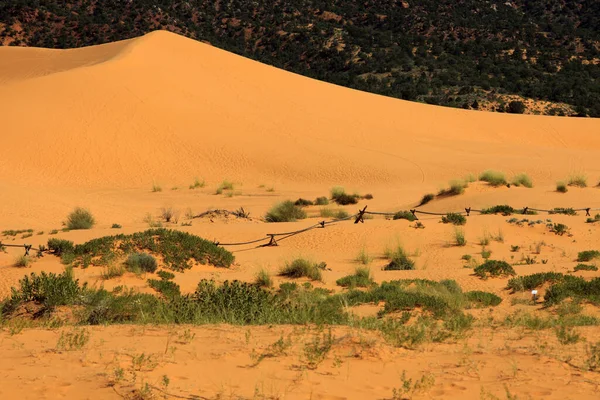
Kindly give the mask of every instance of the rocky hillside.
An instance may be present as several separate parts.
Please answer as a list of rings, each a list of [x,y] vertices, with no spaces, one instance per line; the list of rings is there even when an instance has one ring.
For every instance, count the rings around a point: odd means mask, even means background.
[[[6,45],[66,48],[97,44],[134,37],[156,29],[167,29],[242,55],[298,73],[325,81],[389,96],[447,106],[505,112],[587,116],[600,117],[600,3],[596,0],[325,0],[278,0],[267,2],[241,0],[217,1],[195,0],[184,1],[168,0],[82,0],[78,1],[0,0],[0,43]]]

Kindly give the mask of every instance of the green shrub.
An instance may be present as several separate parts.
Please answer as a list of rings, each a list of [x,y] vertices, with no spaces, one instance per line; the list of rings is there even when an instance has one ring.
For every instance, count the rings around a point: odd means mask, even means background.
[[[482,307],[497,306],[502,302],[502,298],[492,293],[485,292],[481,291],[471,291],[464,294],[466,300],[470,303],[471,307]]]
[[[567,185],[563,182],[558,182],[556,186],[556,191],[560,193],[566,193],[568,190]]]
[[[371,274],[370,269],[365,267],[358,267],[353,275],[349,275],[339,279],[336,282],[337,285],[344,287],[352,288],[359,287],[368,287],[374,284]]]
[[[506,185],[507,183],[505,176],[502,172],[490,170],[486,170],[479,176],[479,180],[486,182],[492,186],[496,187],[499,186]]]
[[[31,259],[30,257],[25,255],[20,255],[22,256],[18,256],[15,261],[15,267],[29,267],[31,264]]]
[[[142,272],[154,273],[157,268],[157,264],[156,260],[152,255],[145,253],[134,253],[130,254],[125,262],[125,264],[128,270],[135,272],[141,271]]]
[[[297,278],[306,277],[317,282],[322,280],[321,268],[324,264],[317,264],[305,259],[300,258],[286,264],[279,273],[280,276],[285,276],[291,278]]]
[[[561,281],[557,282],[547,289],[544,299],[546,305],[551,305],[558,304],[565,299],[570,298],[577,300],[586,300],[594,304],[600,304],[600,278],[595,278],[588,282],[584,279],[580,277],[569,276]]]
[[[5,236],[17,236],[18,234],[27,233],[32,233],[33,231],[33,229],[25,229],[23,230],[6,230],[2,231],[2,235]]]
[[[300,219],[304,219],[307,217],[306,212],[299,207],[295,205],[292,201],[285,201],[276,205],[268,211],[265,217],[266,222],[293,222]]]
[[[546,283],[554,283],[559,282],[565,279],[565,275],[561,273],[551,272],[545,272],[543,273],[537,273],[525,276],[516,277],[509,280],[507,285],[507,289],[511,290],[511,293],[526,291],[528,291],[539,288]]]
[[[484,247],[483,247],[480,254],[481,254],[482,258],[486,260],[489,259],[492,253],[491,250],[487,249]]]
[[[390,259],[389,264],[384,267],[384,270],[415,270],[415,265],[414,261],[410,260],[406,254],[402,246],[398,245],[395,250],[386,250],[386,257]]]
[[[523,186],[527,188],[532,188],[533,184],[531,178],[526,174],[517,174],[519,175],[515,175],[511,181],[511,184],[517,186]]]
[[[267,288],[269,288],[273,286],[273,282],[271,277],[268,271],[264,269],[261,269],[256,275],[255,279],[255,283],[259,286]]]
[[[120,265],[110,264],[112,265],[108,265],[102,272],[101,275],[102,279],[106,280],[121,276],[125,273],[125,269]]]
[[[360,196],[356,194],[350,195],[345,193],[344,189],[340,187],[334,187],[331,191],[331,197],[333,201],[340,205],[357,204]]]
[[[66,225],[69,230],[90,229],[94,226],[95,220],[91,213],[87,210],[82,208],[76,208],[72,213],[68,215]]]
[[[393,220],[405,219],[412,222],[413,221],[414,221],[417,219],[414,214],[409,211],[399,211],[393,216]]]
[[[449,183],[450,187],[446,189],[443,189],[439,191],[438,196],[451,196],[463,194],[466,187],[467,189],[468,185],[469,184],[464,181],[456,180],[454,180]]]
[[[512,266],[504,261],[491,260],[487,260],[482,264],[474,269],[474,274],[482,279],[486,279],[489,277],[497,277],[512,276],[517,275]]]
[[[481,213],[484,214],[497,214],[499,213],[505,216],[508,216],[516,212],[515,211],[514,208],[508,205],[498,205],[485,209],[483,209]]]
[[[577,214],[577,212],[572,208],[554,208],[548,212],[550,213],[548,214],[562,214],[572,216],[576,216]]]
[[[561,236],[568,232],[569,228],[565,224],[559,223],[554,223],[552,228],[551,231],[557,235],[559,235]]]
[[[73,253],[74,249],[74,243],[71,241],[56,238],[52,238],[48,240],[48,249],[54,254],[58,256],[69,253]]]
[[[472,258],[472,256],[468,254],[466,254],[462,256],[461,259],[466,261],[470,261]]]
[[[326,218],[343,219],[348,217],[349,215],[345,210],[341,209],[334,210],[326,207],[319,210],[321,218]]]
[[[434,194],[430,193],[425,195],[424,195],[421,200],[417,206],[418,207],[420,207],[427,204],[433,200],[434,200],[435,196]]]
[[[598,271],[598,269],[595,265],[591,265],[583,264],[579,263],[574,269],[574,272],[581,271]]]
[[[167,280],[162,279],[160,280],[148,279],[147,282],[150,287],[158,292],[168,299],[172,299],[181,295],[179,285],[174,282]]]
[[[577,261],[580,262],[587,262],[600,257],[600,251],[594,250],[586,250],[588,251],[583,251],[578,253]]]
[[[466,222],[466,218],[462,215],[457,213],[447,213],[446,215],[442,217],[442,222],[445,223],[451,223],[455,225],[465,225],[467,221]]]
[[[172,274],[174,273],[163,270],[161,270],[157,272],[157,276],[161,278],[163,280],[171,280],[175,278],[175,274]]]
[[[570,176],[568,182],[568,186],[573,186],[583,188],[587,187],[587,177],[584,175],[580,174],[578,175],[574,175]]]
[[[221,194],[225,191],[230,191],[234,189],[234,185],[232,182],[225,180],[217,187],[216,194]]]
[[[320,206],[324,205],[328,205],[329,204],[329,200],[327,197],[323,196],[324,197],[318,197],[314,202],[315,205],[320,205]]]
[[[299,198],[294,204],[294,205],[302,207],[307,206],[312,206],[314,203],[312,201],[301,198]]]
[[[204,180],[201,181],[196,177],[193,184],[190,185],[189,188],[191,190],[205,187],[206,184]]]
[[[371,263],[372,259],[365,248],[362,248],[359,253],[355,259],[355,261],[356,261],[364,265],[367,265]]]
[[[464,230],[463,230],[459,228],[455,228],[454,233],[454,244],[457,246],[465,246],[467,242],[465,236]]]
[[[153,182],[152,188],[152,192],[162,192],[162,187],[155,182]]]
[[[119,224],[113,223],[115,224],[112,224],[111,228],[114,229],[120,229],[123,227]]]

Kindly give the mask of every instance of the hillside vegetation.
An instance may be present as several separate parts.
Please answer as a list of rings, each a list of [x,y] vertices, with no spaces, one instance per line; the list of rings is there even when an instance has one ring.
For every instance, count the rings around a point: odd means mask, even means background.
[[[7,45],[68,48],[98,44],[135,37],[156,29],[166,29],[281,68],[332,83],[403,99],[455,107],[517,113],[533,113],[600,117],[600,3],[594,0],[517,0],[509,1],[443,0],[361,1],[283,0],[272,2],[254,2],[235,0],[224,2],[160,0],[152,1],[83,0],[74,2],[27,0],[2,0],[0,4],[0,43]]]

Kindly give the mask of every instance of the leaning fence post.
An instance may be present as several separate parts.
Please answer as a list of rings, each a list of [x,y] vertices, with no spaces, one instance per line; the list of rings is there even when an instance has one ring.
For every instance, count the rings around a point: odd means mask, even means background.
[[[356,224],[359,222],[364,223],[364,219],[363,217],[365,212],[367,208],[367,206],[365,206],[361,211],[360,209],[358,214],[359,215],[357,215],[354,223]]]
[[[467,216],[470,216],[471,208],[470,206],[469,208],[465,208],[465,209]]]
[[[23,245],[25,249],[25,256],[28,256],[29,254],[29,252],[32,247],[32,245],[27,245],[25,244]]]
[[[590,216],[590,212],[591,208],[587,208],[585,209],[586,213],[586,216]]]
[[[325,227],[325,221],[322,221],[318,223],[322,229],[323,228]]]
[[[418,220],[418,218],[416,214],[416,209],[411,209],[410,211],[415,219],[416,220]]]
[[[524,207],[523,210],[523,215],[527,214],[528,208],[529,207]]]
[[[278,245],[275,239],[275,234],[269,234],[266,236],[270,236],[270,240],[269,243],[266,244],[265,247],[272,246],[278,246]]]

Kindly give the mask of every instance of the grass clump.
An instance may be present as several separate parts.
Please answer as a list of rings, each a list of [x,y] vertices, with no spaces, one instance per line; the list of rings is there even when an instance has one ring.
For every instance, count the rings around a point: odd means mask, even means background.
[[[583,251],[578,253],[577,261],[580,262],[587,262],[600,257],[600,251],[596,250],[586,250],[588,251]]]
[[[467,188],[468,187],[468,183],[464,181],[458,180],[454,180],[449,183],[450,187],[446,189],[443,189],[439,191],[438,196],[451,196],[463,194],[466,187]]]
[[[427,204],[433,200],[435,199],[435,195],[431,193],[424,195],[421,200],[417,206],[418,207],[420,207]]]
[[[217,187],[216,194],[220,195],[221,194],[225,191],[231,191],[234,189],[234,185],[232,182],[225,180]]]
[[[455,228],[454,233],[454,244],[457,246],[465,246],[467,242],[465,236],[464,230],[459,228]]]
[[[255,279],[255,284],[256,284],[261,287],[268,288],[272,287],[273,285],[273,281],[270,274],[269,273],[266,269],[262,269],[256,274]]]
[[[560,214],[572,216],[576,216],[577,214],[577,212],[572,208],[566,208],[556,207],[549,211],[549,214]]]
[[[372,259],[365,248],[363,247],[355,259],[358,263],[365,265],[367,265],[371,263]]]
[[[29,267],[31,264],[31,259],[30,257],[25,255],[20,255],[22,256],[18,256],[15,261],[15,267]]]
[[[47,241],[48,248],[53,254],[57,256],[61,256],[68,253],[73,253],[74,249],[74,243],[71,241],[56,238],[52,238]]]
[[[390,260],[389,264],[384,267],[384,270],[388,271],[391,270],[415,270],[415,264],[407,255],[404,249],[401,245],[397,245],[395,249],[390,249],[386,250],[386,257]]]
[[[574,272],[581,271],[598,271],[598,267],[597,267],[594,265],[583,264],[581,263],[574,267]]]
[[[129,255],[129,256],[125,262],[127,269],[133,272],[143,272],[154,273],[157,268],[157,264],[156,260],[152,255],[145,253],[134,253]]]
[[[197,177],[194,180],[193,185],[192,183],[189,187],[190,190],[192,190],[205,187],[206,183],[205,180],[200,181]]]
[[[152,188],[152,192],[162,192],[162,187],[155,182],[153,182]]]
[[[467,221],[466,222],[466,218],[462,215],[457,213],[447,213],[446,215],[442,217],[442,222],[445,223],[450,223],[454,225],[465,225]]]
[[[325,263],[318,264],[302,258],[298,258],[288,263],[283,267],[279,273],[279,275],[291,278],[297,278],[306,277],[314,281],[322,281],[322,275],[321,270]]]
[[[169,299],[173,299],[178,298],[181,294],[180,290],[180,286],[174,282],[164,279],[157,280],[153,279],[148,279],[147,282],[150,287],[159,293],[165,298]]]
[[[531,179],[528,175],[523,173],[524,174],[518,174],[513,177],[511,181],[511,184],[518,187],[521,186],[528,188],[533,188],[533,184]]]
[[[323,196],[315,199],[314,204],[320,206],[327,205],[329,204],[329,200],[327,197]]]
[[[486,170],[479,176],[479,180],[486,182],[490,185],[494,187],[502,186],[507,184],[504,173],[498,171],[490,170]]]
[[[120,265],[116,265],[113,264],[109,265],[102,271],[101,276],[102,279],[106,280],[122,276],[127,271]]]
[[[559,304],[565,299],[570,298],[576,301],[580,301],[585,300],[596,305],[600,304],[600,278],[595,278],[590,281],[586,281],[584,278],[572,276],[568,276],[562,280],[557,282],[547,289],[544,299],[545,305],[554,305]]]
[[[27,233],[33,233],[33,229],[26,229],[22,230],[6,230],[2,231],[2,235],[5,236],[17,236],[18,234]]]
[[[557,235],[562,236],[566,233],[568,233],[569,229],[567,225],[560,223],[554,223],[551,229],[551,232],[555,233]]]
[[[300,198],[294,203],[294,205],[302,207],[308,206],[312,206],[314,203],[311,201],[306,199]]]
[[[492,260],[486,260],[485,262],[474,269],[474,274],[482,279],[486,279],[490,277],[499,277],[512,276],[516,275],[516,273],[511,265],[504,261]]]
[[[554,283],[559,282],[565,279],[565,275],[561,273],[551,272],[545,272],[541,273],[537,273],[529,275],[512,278],[508,281],[507,288],[513,293],[525,291],[529,291],[538,288],[542,286],[546,283]]]
[[[288,200],[283,202],[276,205],[268,211],[265,217],[266,222],[293,222],[300,219],[305,219],[307,216],[306,212],[292,202]]]
[[[569,177],[568,182],[567,181],[568,186],[571,186],[583,188],[587,187],[587,178],[585,175],[581,174],[576,174],[578,175],[573,175]]]
[[[464,294],[466,300],[470,303],[471,307],[475,308],[482,307],[497,306],[502,302],[502,298],[492,293],[480,291],[471,291]]]
[[[417,219],[414,214],[409,211],[399,211],[393,216],[393,220],[405,219],[406,220],[411,221],[411,222],[416,220]]]
[[[111,229],[121,229],[122,227],[122,225],[115,223],[113,225],[112,223]]]
[[[70,230],[91,229],[95,224],[95,220],[91,213],[87,210],[79,207],[72,212],[68,215],[66,223],[66,227]]]
[[[325,218],[343,219],[348,217],[349,215],[345,210],[341,209],[333,210],[335,209],[327,208],[321,208],[319,212],[320,217]]]
[[[339,279],[335,283],[340,286],[349,288],[364,287],[368,287],[373,286],[374,282],[371,275],[370,269],[365,267],[358,267],[353,275],[349,275]]]
[[[507,216],[511,215],[515,212],[514,208],[508,205],[498,205],[485,209],[483,209],[481,213],[484,214],[502,214],[503,216]]]
[[[563,182],[558,182],[556,186],[556,191],[560,193],[566,193],[568,190],[567,185]]]
[[[340,205],[344,205],[357,204],[360,197],[358,194],[348,195],[342,187],[335,187],[331,189],[331,197],[333,201]]]

